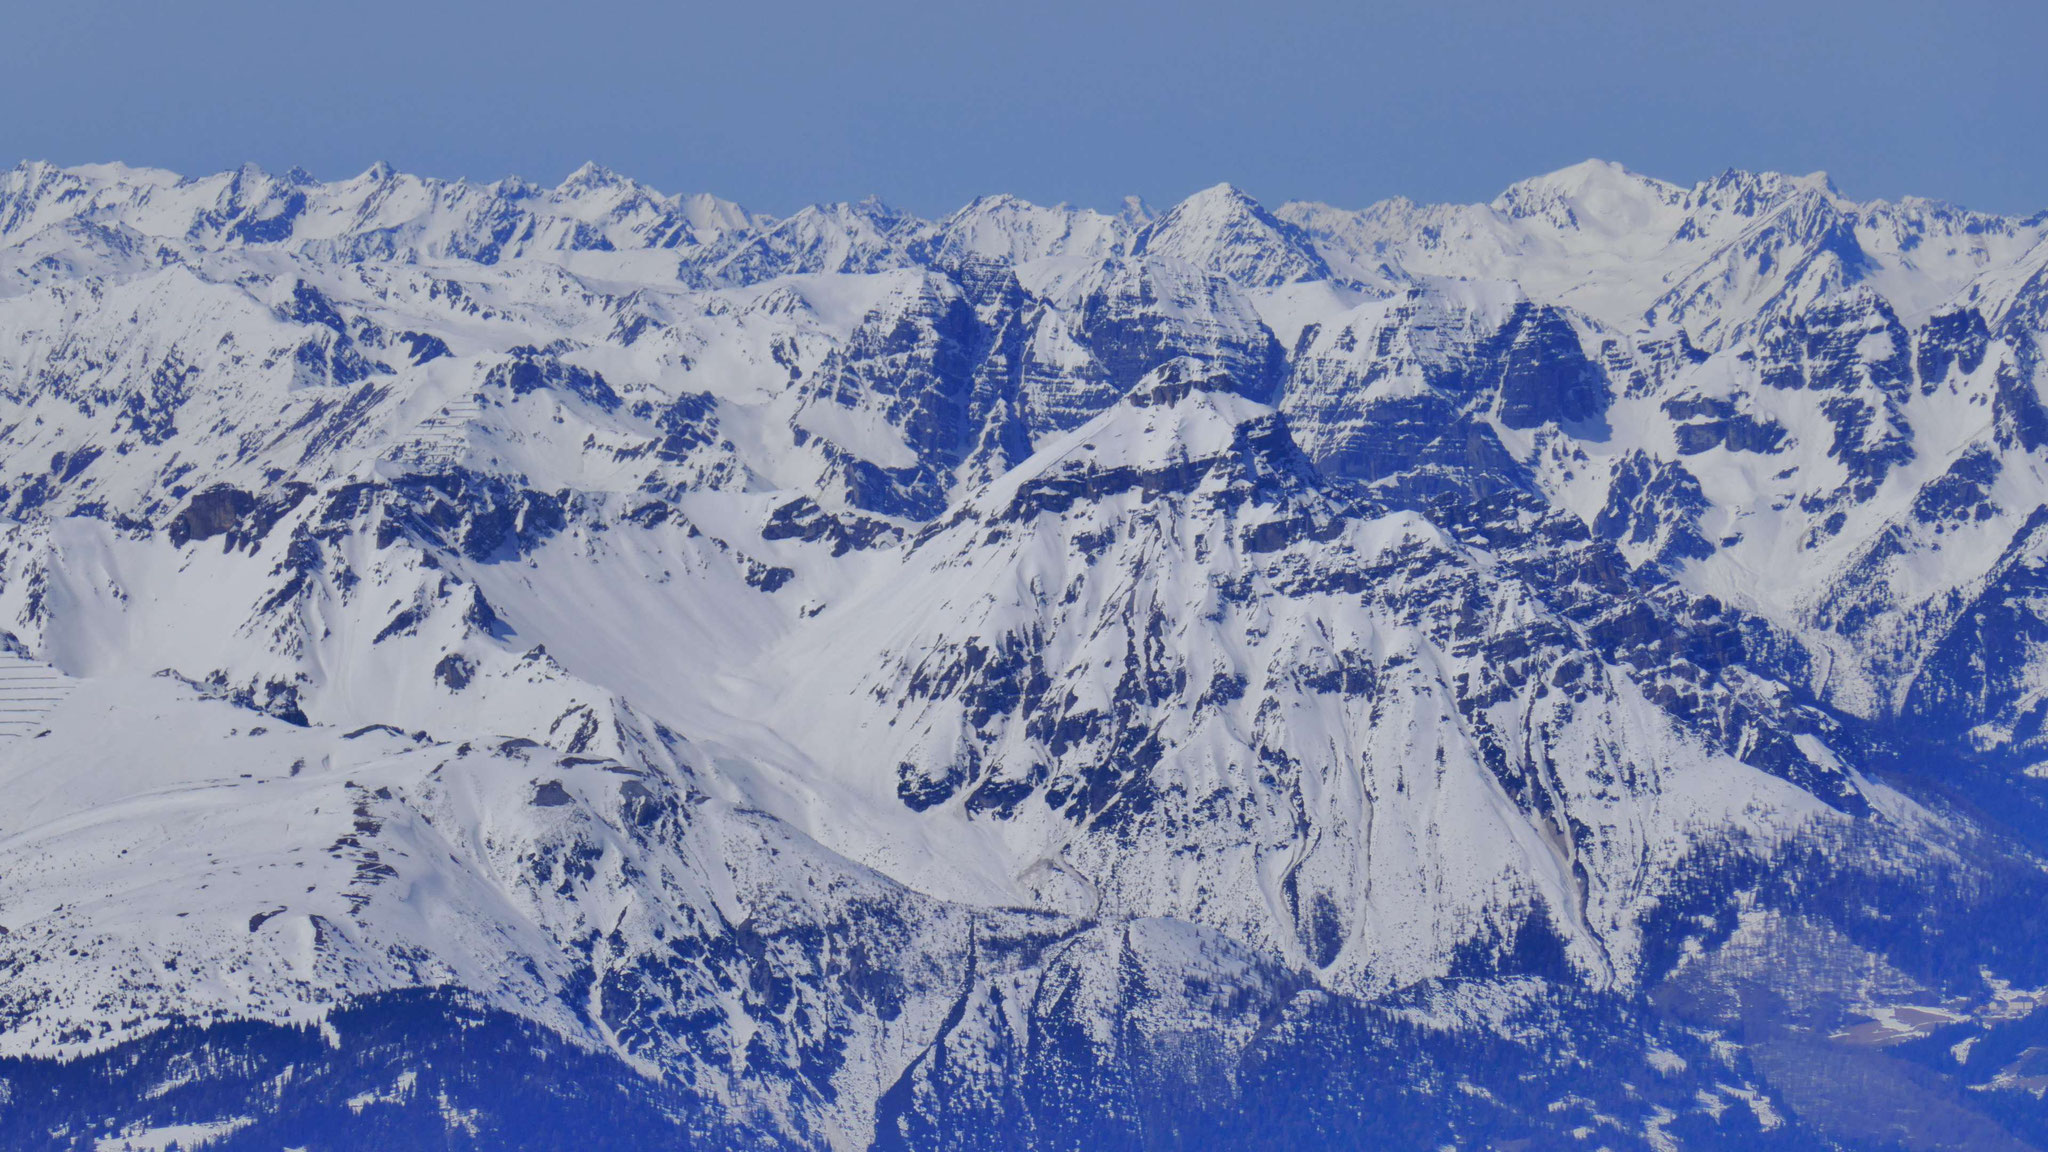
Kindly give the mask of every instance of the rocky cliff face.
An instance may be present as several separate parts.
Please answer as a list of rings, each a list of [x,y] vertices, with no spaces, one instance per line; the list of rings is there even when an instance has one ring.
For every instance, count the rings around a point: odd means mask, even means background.
[[[0,1126],[13,1146],[542,1146],[568,1125],[620,1147],[1232,1147],[1346,1143],[1646,1147],[2024,1147],[2048,1141],[2038,1090],[2047,707],[2048,414],[2041,396],[2048,221],[1845,199],[1822,178],[1732,173],[1687,190],[1593,162],[1516,186],[1489,206],[1263,207],[1229,186],[1119,216],[991,198],[930,222],[866,201],[770,219],[708,197],[668,197],[591,166],[559,186],[447,184],[376,168],[355,180],[18,166],[0,185],[0,885]]]

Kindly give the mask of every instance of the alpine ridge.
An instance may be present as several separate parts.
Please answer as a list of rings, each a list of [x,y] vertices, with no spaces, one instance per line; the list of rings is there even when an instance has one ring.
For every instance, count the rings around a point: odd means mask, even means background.
[[[1730,172],[1686,188],[1595,160],[1512,186],[1489,205],[1265,206],[1226,183],[1160,211],[1132,199],[1114,214],[989,196],[933,221],[866,199],[774,217],[585,166],[559,184],[442,182],[377,166],[351,180],[23,163],[0,177],[0,1143],[19,1149],[534,1148],[2048,1148],[2048,497],[2048,219],[1847,198],[1826,176]]]

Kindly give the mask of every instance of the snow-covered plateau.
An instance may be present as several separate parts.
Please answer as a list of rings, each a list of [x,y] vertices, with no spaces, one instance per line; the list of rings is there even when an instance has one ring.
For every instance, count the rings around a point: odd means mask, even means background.
[[[709,196],[671,197],[592,165],[555,187],[428,180],[379,166],[352,180],[25,163],[0,175],[0,1144],[16,1149],[289,1149],[2048,1148],[2048,828],[2048,214],[2014,219],[1927,200],[1855,203],[1824,177],[1734,172],[1681,188],[1596,160],[1513,186],[1488,205],[1263,206],[1229,185],[1112,214],[989,196],[936,221],[863,200],[773,218]]]

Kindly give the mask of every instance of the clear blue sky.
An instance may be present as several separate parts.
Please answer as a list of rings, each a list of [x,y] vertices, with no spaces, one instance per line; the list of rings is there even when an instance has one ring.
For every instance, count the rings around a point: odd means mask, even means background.
[[[1731,2],[1430,0],[1426,2],[1025,0],[988,4],[923,0],[726,0],[722,3],[213,0],[0,0],[0,159],[117,160],[200,173],[251,160],[278,170],[298,163],[324,179],[353,175],[380,158],[424,174],[491,179],[514,173],[551,184],[589,158],[670,191],[712,191],[768,212],[872,193],[918,212],[940,213],[984,192],[1108,207],[1132,192],[1163,203],[1225,179],[1272,203],[1299,197],[1355,206],[1397,193],[1421,200],[1486,200],[1508,182],[1596,155],[1684,183],[1733,167],[1829,171],[1851,196],[1929,195],[2009,213],[2048,208],[2048,5],[2036,0],[1735,0]]]

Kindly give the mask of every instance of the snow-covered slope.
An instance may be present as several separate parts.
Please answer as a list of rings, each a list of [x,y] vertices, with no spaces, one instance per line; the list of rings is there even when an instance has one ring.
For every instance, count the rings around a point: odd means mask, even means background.
[[[2048,743],[2048,407],[2048,217],[1999,218],[1929,201],[1854,204],[1824,178],[1732,172],[1688,189],[1595,161],[1513,186],[1489,206],[1263,207],[1230,185],[1114,215],[990,196],[934,222],[864,200],[771,219],[709,197],[670,197],[590,165],[556,187],[428,181],[378,167],[353,180],[19,165],[0,186],[0,1130],[22,1146],[202,1136],[252,1147],[341,1140],[518,1147],[533,1123],[606,1124],[621,1146],[971,1146],[1157,1146],[1168,1131],[1239,1143],[1605,1141],[1611,1146],[1858,1146],[1871,1131],[2038,1142],[2030,992],[2048,981],[2035,922]]]

